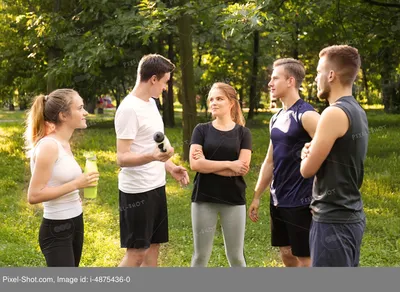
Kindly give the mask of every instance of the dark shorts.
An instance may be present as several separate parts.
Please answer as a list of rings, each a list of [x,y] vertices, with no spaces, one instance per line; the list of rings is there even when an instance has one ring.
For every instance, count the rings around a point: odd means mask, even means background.
[[[291,246],[292,254],[298,257],[310,257],[309,240],[309,233],[312,216],[308,205],[304,206],[290,208],[280,207],[276,207],[270,204],[271,228],[271,245],[280,247],[287,246]]]
[[[147,249],[151,244],[168,242],[169,238],[168,231],[168,225],[167,202],[166,200],[165,185],[156,189],[141,193],[133,194],[128,194],[119,190],[120,226],[120,240],[122,248],[134,248],[138,249],[143,248]]]
[[[345,223],[341,224],[337,223],[325,223],[317,222],[313,220],[310,233],[310,243],[312,267],[356,267],[359,265],[360,249],[365,227],[365,220],[357,223]]]

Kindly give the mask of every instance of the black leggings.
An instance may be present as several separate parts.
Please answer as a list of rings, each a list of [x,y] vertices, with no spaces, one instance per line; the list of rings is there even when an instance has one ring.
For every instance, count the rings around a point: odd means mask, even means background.
[[[48,267],[78,267],[80,262],[82,251],[84,235],[83,215],[82,214],[74,218],[61,220],[54,220],[43,218],[39,233],[39,243],[41,250],[45,257],[46,261]]]

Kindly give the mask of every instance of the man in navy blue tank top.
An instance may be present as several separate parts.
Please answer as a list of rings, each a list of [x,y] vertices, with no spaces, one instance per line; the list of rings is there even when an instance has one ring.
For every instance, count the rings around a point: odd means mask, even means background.
[[[270,186],[271,246],[279,246],[282,260],[286,267],[310,266],[309,233],[311,218],[309,207],[311,200],[313,178],[305,179],[300,175],[301,150],[306,142],[310,142],[315,132],[318,121],[319,115],[311,105],[301,99],[298,92],[305,75],[304,65],[299,61],[290,58],[275,60],[271,80],[268,85],[271,91],[271,97],[282,100],[283,108],[270,119],[270,141],[268,151],[264,162],[261,168],[253,199],[249,209],[249,216],[252,221],[258,221],[258,213],[260,198],[267,187]]]
[[[330,106],[324,110],[318,124],[315,136],[311,142],[306,144],[302,151],[301,173],[306,179],[315,175],[311,205],[313,217],[312,226],[310,232],[310,246],[312,266],[355,267],[359,265],[360,249],[365,226],[365,217],[360,190],[364,174],[364,163],[366,156],[368,144],[368,122],[365,112],[352,95],[352,87],[361,66],[360,56],[357,49],[349,46],[332,46],[324,49],[320,52],[316,78],[318,89],[318,97],[329,102]]]

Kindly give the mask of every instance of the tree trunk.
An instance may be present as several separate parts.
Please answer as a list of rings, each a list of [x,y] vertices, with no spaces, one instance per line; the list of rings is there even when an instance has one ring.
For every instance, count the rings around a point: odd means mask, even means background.
[[[55,47],[49,47],[48,50],[48,67],[46,68],[51,68],[56,60],[60,55],[61,52]],[[47,83],[47,94],[48,94],[56,89],[57,89],[57,85],[56,80],[54,76],[50,74],[48,74]],[[58,13],[60,10],[61,0],[54,0],[54,4],[53,11],[54,13]]]
[[[15,111],[15,107],[13,102],[13,98],[11,97],[9,100],[9,111]]]
[[[24,111],[28,109],[28,104],[26,96],[23,97],[25,98],[20,99],[19,102],[19,109],[20,111]]]
[[[240,88],[238,92],[239,98],[239,103],[242,110],[243,110],[243,90],[244,92],[243,86],[241,87]]]
[[[293,41],[294,45],[293,54],[293,58],[297,60],[299,59],[299,51],[298,46],[299,48],[298,35],[300,34],[300,30],[299,23],[297,20],[298,16],[296,16],[295,27],[295,29],[293,35]]]
[[[87,103],[86,110],[91,114],[95,114],[96,105],[96,101],[97,102],[95,98],[91,98],[87,100],[86,101],[86,105]]]
[[[126,88],[124,82],[124,80],[121,80],[121,86],[123,91],[121,95],[118,89],[115,94],[116,104],[116,108],[118,108],[121,102],[121,96],[124,97],[126,94]]]
[[[257,86],[258,66],[259,44],[259,34],[258,30],[254,30],[253,41],[253,63],[251,76],[250,87],[249,101],[250,105],[249,106],[248,119],[253,119],[254,115],[254,111],[256,107],[257,101]]]
[[[189,157],[189,145],[192,132],[196,124],[197,117],[195,96],[194,83],[193,55],[192,40],[192,21],[191,16],[187,14],[183,14],[178,20],[178,28],[180,36],[180,62],[182,77],[182,86],[183,116],[183,151],[184,149],[183,158],[184,160],[188,161]]]
[[[175,125],[174,114],[174,104],[173,83],[173,73],[172,71],[168,85],[168,90],[164,100],[164,95],[163,98],[163,116],[164,124],[168,127],[174,127]],[[172,34],[169,34],[167,39],[168,43],[168,58],[171,62],[175,62],[174,61],[173,37]]]
[[[156,102],[157,107],[159,111],[162,111],[162,117],[163,115],[163,105],[167,97],[167,93],[163,90],[163,91],[161,94],[161,99],[159,98],[154,98]],[[158,42],[157,53],[163,56],[164,56],[164,34],[161,34],[158,38]]]
[[[389,114],[392,110],[392,92],[393,94],[392,85],[392,80],[391,80],[393,69],[393,64],[391,63],[392,55],[391,49],[388,45],[384,45],[381,49],[382,65],[381,77],[382,95],[382,100],[384,107],[384,111]]]
[[[56,48],[50,47],[48,50],[48,64],[49,64],[48,68],[52,67],[59,54]],[[47,80],[47,94],[48,94],[57,89],[57,84],[54,76],[50,74],[49,73]]]
[[[367,71],[365,67],[366,66],[362,66],[362,68],[363,84],[364,89],[366,98],[367,98],[367,104],[372,104],[372,100],[369,91],[367,75]]]

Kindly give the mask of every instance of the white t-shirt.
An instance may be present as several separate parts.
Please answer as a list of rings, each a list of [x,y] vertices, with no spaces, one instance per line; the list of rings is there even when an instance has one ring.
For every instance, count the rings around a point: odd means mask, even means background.
[[[153,152],[157,145],[153,138],[154,133],[159,131],[164,133],[164,124],[155,102],[152,98],[147,102],[139,98],[129,94],[121,103],[117,110],[115,118],[115,129],[117,139],[133,139],[131,146],[131,152],[140,154]],[[125,193],[133,194],[145,192],[158,188],[166,184],[166,180],[165,163],[158,161],[154,161],[140,166],[126,167],[121,167],[118,179],[118,188]]]
[[[34,159],[35,153],[39,148],[42,141],[47,140],[51,140],[56,142],[58,146],[58,157],[53,167],[52,174],[50,179],[47,184],[47,186],[52,187],[60,186],[73,180],[80,176],[83,173],[81,168],[73,156],[66,152],[59,141],[51,137],[43,137],[37,144],[33,150],[33,154],[31,157],[31,161],[30,165],[32,174],[35,165],[35,161]],[[82,203],[79,194],[79,190],[76,190],[52,200],[44,202],[43,203],[44,210],[43,217],[47,219],[58,220],[70,219],[79,216],[82,212]]]

